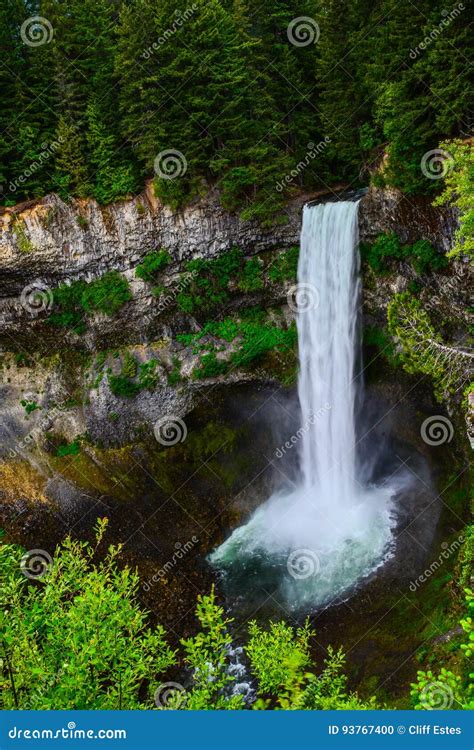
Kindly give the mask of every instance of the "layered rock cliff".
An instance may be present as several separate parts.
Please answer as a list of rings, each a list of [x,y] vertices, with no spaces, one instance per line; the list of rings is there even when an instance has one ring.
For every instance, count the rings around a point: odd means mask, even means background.
[[[45,342],[47,349],[60,345],[59,332],[43,326],[51,304],[38,305],[30,304],[36,290],[52,290],[62,283],[83,279],[89,281],[113,270],[123,273],[131,285],[133,301],[125,306],[112,321],[105,314],[89,319],[86,337],[63,336],[68,345],[98,349],[110,342],[135,342],[166,335],[168,331],[159,304],[146,284],[135,277],[134,270],[145,254],[158,248],[164,248],[173,259],[168,271],[168,284],[182,268],[185,261],[195,257],[212,258],[236,246],[247,256],[285,249],[298,244],[302,207],[306,201],[336,199],[341,193],[301,196],[288,204],[282,221],[266,228],[253,221],[245,222],[222,208],[217,194],[213,193],[177,212],[159,204],[149,184],[143,194],[134,199],[103,207],[91,200],[65,202],[53,194],[41,200],[3,210],[0,214],[0,343],[5,349],[14,348],[19,341],[31,351]],[[362,196],[360,207],[360,236],[362,241],[370,241],[381,232],[396,231],[404,243],[427,238],[442,253],[449,249],[456,222],[452,212],[433,208],[427,200],[406,198],[396,191],[372,188]],[[389,291],[381,284],[382,293],[374,296],[374,313]],[[457,284],[452,282],[450,291],[455,298]],[[404,282],[396,279],[397,288]]]
[[[199,361],[199,351],[176,342],[176,333],[200,329],[194,317],[177,309],[174,292],[162,302],[145,282],[135,276],[136,266],[148,252],[163,247],[172,259],[164,275],[165,288],[174,289],[186,262],[195,257],[214,258],[237,246],[247,258],[259,256],[266,267],[280,252],[298,244],[302,207],[307,201],[337,199],[338,194],[300,196],[287,206],[285,221],[266,228],[223,210],[215,192],[176,213],[156,202],[149,185],[143,194],[132,200],[102,207],[93,201],[61,201],[56,195],[1,211],[0,268],[0,339],[4,353],[2,373],[3,386],[2,431],[4,454],[26,452],[22,441],[38,426],[33,442],[39,442],[46,431],[67,442],[86,433],[95,445],[124,445],[151,431],[157,419],[164,415],[186,416],[216,383],[278,382],[284,362],[272,360],[271,367],[260,365],[247,372],[235,367],[223,375],[195,380],[191,376]],[[428,200],[405,198],[395,191],[372,188],[362,194],[359,213],[361,241],[371,241],[381,232],[395,231],[404,243],[426,238],[442,253],[449,249],[456,224],[452,211],[432,208]],[[47,322],[52,302],[51,290],[63,283],[98,278],[113,269],[129,280],[132,296],[112,317],[101,312],[88,316],[86,329],[80,333],[51,327]],[[430,300],[435,295],[443,315],[451,315],[457,326],[466,316],[467,266],[460,260],[442,273],[425,275],[419,294]],[[409,264],[399,264],[397,272],[378,277],[367,271],[364,287],[365,318],[369,323],[384,326],[387,306],[393,293],[406,290],[415,275]],[[271,321],[279,318],[286,327],[294,316],[286,301],[290,282],[268,282],[250,294],[235,289],[225,309],[225,314],[257,304],[268,309]],[[108,376],[120,375],[126,350],[138,365],[156,362],[156,387],[140,390],[127,399],[111,391]],[[291,360],[290,369],[296,367],[296,357],[288,352],[278,355],[280,360]],[[38,308],[34,303],[36,288],[44,295]],[[177,365],[179,376],[173,384],[172,374]],[[97,353],[102,351],[100,367],[96,361]]]

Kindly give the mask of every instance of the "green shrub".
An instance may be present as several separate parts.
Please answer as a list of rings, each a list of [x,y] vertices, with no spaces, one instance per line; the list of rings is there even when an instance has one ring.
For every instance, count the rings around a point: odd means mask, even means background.
[[[248,310],[239,317],[235,316],[227,318],[221,321],[213,321],[206,323],[199,332],[194,334],[181,334],[177,337],[179,341],[187,346],[193,345],[197,351],[199,342],[209,335],[230,342],[239,340],[239,344],[231,356],[231,364],[235,367],[246,368],[262,359],[266,354],[272,351],[286,351],[293,350],[297,342],[296,326],[294,321],[287,329],[265,320],[265,313],[257,306]],[[224,373],[224,364],[228,369],[228,363],[218,361],[213,351],[202,357],[201,365],[195,372],[195,377],[212,377]],[[215,344],[202,343],[202,347],[209,348]]]
[[[86,330],[85,316],[96,311],[102,312],[108,315],[113,315],[128,301],[132,299],[129,285],[125,277],[115,271],[110,271],[100,278],[91,282],[77,281],[69,285],[62,285],[53,290],[53,298],[54,306],[53,311],[47,320],[51,325],[69,328],[80,334]]]
[[[79,454],[80,450],[80,445],[78,440],[72,441],[74,442],[59,445],[56,451],[56,457],[64,457],[70,455],[75,455]]]
[[[15,355],[15,362],[18,367],[31,367],[32,363],[28,356],[24,353],[20,352]]]
[[[153,296],[157,297],[161,297],[161,296],[165,291],[165,286],[163,285],[157,285],[152,287],[151,292]]]
[[[416,710],[431,710],[439,708],[458,710],[462,709],[471,711],[474,707],[474,701],[472,691],[472,661],[471,657],[474,650],[474,633],[472,616],[474,615],[474,598],[473,593],[469,588],[465,588],[465,615],[460,622],[463,632],[463,642],[460,646],[460,652],[465,663],[461,664],[461,674],[455,673],[442,666],[439,672],[435,674],[430,670],[417,672],[417,682],[411,684],[411,696],[413,705]]]
[[[155,387],[158,381],[158,374],[156,371],[157,361],[152,359],[139,365],[139,369],[138,382],[141,389],[151,389]]]
[[[246,368],[262,359],[268,353],[275,350],[280,352],[293,350],[297,342],[296,324],[293,322],[288,329],[284,329],[272,324],[261,324],[248,322],[243,324],[242,331],[242,342],[238,350],[233,353],[231,357],[231,361],[235,367]]]
[[[377,273],[385,273],[389,268],[390,262],[406,260],[411,262],[415,270],[421,274],[430,271],[437,271],[447,266],[448,262],[446,256],[439,252],[426,240],[419,240],[412,245],[401,245],[400,240],[394,232],[385,234],[380,234],[372,244],[361,243],[360,248],[361,257]]]
[[[447,266],[449,262],[445,255],[439,252],[426,240],[419,240],[410,247],[408,245],[407,256],[412,262],[413,266],[417,272],[421,274],[430,271],[438,271]]]
[[[270,266],[268,274],[272,282],[277,283],[283,283],[291,280],[295,281],[297,277],[297,269],[299,254],[299,247],[295,246],[285,251],[280,253]]]
[[[13,230],[19,250],[23,253],[29,253],[35,251],[36,249],[35,245],[32,242],[27,236],[24,222],[17,218],[13,226]]]
[[[128,378],[133,378],[136,376],[138,369],[138,364],[136,360],[130,352],[126,351],[122,362],[121,375]]]
[[[23,399],[19,402],[23,407],[27,416],[36,410],[42,408],[33,400],[30,401]]]
[[[474,524],[466,526],[464,533],[464,542],[460,551],[459,558],[460,568],[459,585],[462,589],[471,584],[473,575],[474,547]]]
[[[401,260],[404,256],[398,237],[395,233],[389,233],[387,234],[380,234],[372,244],[361,243],[360,248],[360,252],[362,259],[366,261],[375,272],[382,272],[388,269],[387,261],[392,259]]]
[[[55,549],[52,564],[46,563],[39,582],[24,576],[24,550],[16,545],[0,544],[1,598],[4,609],[2,658],[5,668],[0,671],[0,686],[4,709],[44,709],[135,710],[156,707],[153,698],[157,687],[170,685],[162,680],[177,679],[184,664],[168,645],[164,628],[158,623],[152,623],[139,601],[139,578],[136,571],[120,564],[121,546],[103,544],[108,522],[104,518],[96,524],[94,544],[67,538]],[[257,700],[250,707],[255,710],[273,709],[308,710],[377,708],[373,700],[365,703],[347,689],[347,681],[343,672],[344,654],[328,648],[324,669],[318,670],[310,655],[310,639],[315,635],[308,624],[296,629],[284,622],[270,623],[266,630],[251,621],[244,654],[253,675]],[[242,695],[232,689],[237,678],[229,670],[229,651],[233,644],[230,621],[212,589],[209,595],[198,594],[196,613],[199,628],[192,635],[180,641],[184,663],[190,672],[184,696],[178,684],[176,691],[168,690],[163,709],[196,710],[231,710],[248,708]],[[209,444],[216,452],[222,443],[233,438],[211,423],[207,442],[193,447],[193,453],[208,455]]]
[[[12,680],[8,675],[8,668],[0,669],[0,688],[3,709],[136,709],[154,706],[153,694],[161,681],[159,676],[175,662],[175,655],[166,643],[163,627],[150,623],[147,614],[139,605],[139,578],[134,570],[117,566],[117,560],[121,548],[102,544],[107,521],[102,520],[97,523],[95,544],[91,544],[66,538],[54,552],[54,563],[45,569],[40,581],[29,580],[21,571],[20,562],[24,551],[19,546],[0,544],[1,600],[5,615],[2,622],[3,639],[2,663],[11,666]],[[95,552],[101,544],[104,549],[100,561],[96,561]]]
[[[109,386],[113,394],[119,397],[131,398],[137,395],[141,391],[141,386],[123,375],[117,375],[109,374],[108,377]]]
[[[243,263],[243,257],[240,250],[236,248],[212,260],[202,259],[194,259],[188,262],[185,269],[187,278],[191,279],[187,286],[187,290],[177,295],[177,305],[183,312],[192,313],[200,309],[206,311],[223,304],[229,299],[228,285],[232,277],[236,276]]]
[[[81,302],[84,309],[87,313],[98,311],[102,312],[108,315],[113,315],[127,302],[132,299],[132,297],[127,279],[116,271],[110,271],[100,278],[87,284],[83,292]]]
[[[77,215],[76,218],[77,224],[78,224],[80,228],[84,230],[88,228],[88,223],[87,219],[83,216],[81,215]]]
[[[173,355],[172,361],[173,367],[171,371],[167,375],[167,380],[169,385],[174,386],[178,384],[182,380],[181,373],[181,363],[179,357]]]
[[[240,290],[247,293],[257,291],[264,287],[263,276],[262,263],[258,258],[253,258],[245,263],[238,281],[238,286]]]
[[[444,176],[444,190],[434,203],[435,206],[448,204],[457,208],[459,212],[458,226],[454,236],[454,245],[449,254],[450,258],[463,253],[472,259],[474,255],[474,203],[472,198],[474,191],[474,151],[472,141],[467,142],[460,139],[455,139],[441,144],[442,148],[446,149],[451,159],[451,167]]]
[[[434,325],[428,313],[417,298],[407,293],[394,294],[387,308],[388,332],[397,342],[397,356],[400,363],[406,371],[412,374],[421,373],[432,377],[435,395],[440,404],[450,394],[458,390],[465,381],[470,365],[470,353],[453,345],[446,343]]]
[[[145,256],[140,264],[136,267],[135,272],[137,277],[147,282],[153,283],[169,264],[171,260],[171,258],[168,252],[164,250],[160,250],[149,253]]]
[[[62,285],[55,289],[53,293],[54,308],[52,313],[48,319],[49,323],[55,326],[69,328],[80,334],[84,332],[86,327],[82,297],[87,285],[85,281],[78,281],[68,285]]]
[[[157,360],[151,360],[138,364],[134,357],[127,352],[124,357],[122,368],[120,375],[114,375],[110,372],[108,375],[108,380],[111,391],[117,396],[127,398],[134,398],[141,390],[154,388],[158,381],[158,373],[156,372]],[[138,380],[133,380],[138,374]]]

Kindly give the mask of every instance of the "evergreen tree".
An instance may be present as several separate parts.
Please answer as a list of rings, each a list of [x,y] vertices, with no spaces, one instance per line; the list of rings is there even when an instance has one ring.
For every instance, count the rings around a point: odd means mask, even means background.
[[[57,192],[64,197],[73,194],[83,198],[90,194],[92,187],[88,178],[88,172],[82,149],[82,140],[77,129],[71,121],[61,114],[59,120],[56,135],[59,146],[56,151],[55,158],[56,171],[54,182],[54,187]]]
[[[4,56],[0,65],[0,181],[3,201],[11,203],[56,189],[63,195],[92,196],[104,204],[141,190],[144,178],[154,176],[156,194],[174,208],[215,184],[226,208],[241,212],[243,217],[271,218],[294,191],[345,182],[366,184],[386,151],[382,180],[409,193],[437,191],[437,181],[426,179],[420,167],[422,157],[446,138],[465,137],[469,131],[469,38],[463,9],[444,10],[442,0],[418,0],[416,7],[394,0],[302,0],[262,0],[256,13],[247,0],[197,0],[191,6],[183,0],[5,0],[0,9],[0,40]],[[35,14],[44,18],[43,44],[27,43],[23,24]]]

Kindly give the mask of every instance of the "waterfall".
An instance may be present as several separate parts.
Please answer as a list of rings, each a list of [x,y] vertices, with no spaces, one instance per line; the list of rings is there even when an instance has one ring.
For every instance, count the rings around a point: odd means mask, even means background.
[[[301,304],[301,313],[297,317],[300,368],[298,391],[303,425],[309,425],[302,435],[301,462],[304,488],[318,487],[322,495],[342,508],[347,507],[353,494],[355,471],[355,362],[359,348],[357,319],[360,300],[358,269],[358,253],[354,251],[358,232],[357,215],[358,204],[353,202],[323,204],[304,208],[298,274],[298,280],[308,288],[307,299]]]
[[[357,474],[355,411],[359,385],[356,369],[361,359],[359,329],[360,288],[357,217],[359,203],[346,201],[304,207],[296,292],[299,359],[298,395],[301,409],[301,426],[297,432],[300,473],[296,486],[278,492],[257,509],[247,524],[238,528],[210,557],[211,563],[223,571],[224,578],[247,586],[258,585],[262,582],[291,609],[325,605],[343,595],[385,561],[391,553],[392,530],[394,525],[391,500],[394,493],[386,483],[383,487],[364,486]]]

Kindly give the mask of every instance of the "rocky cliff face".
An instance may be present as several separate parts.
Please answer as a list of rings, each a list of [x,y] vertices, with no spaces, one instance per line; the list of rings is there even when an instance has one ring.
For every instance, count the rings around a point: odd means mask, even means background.
[[[167,249],[173,261],[169,269],[170,277],[181,269],[184,261],[194,257],[211,258],[235,246],[248,256],[271,250],[282,250],[298,243],[302,208],[307,201],[333,199],[338,194],[304,195],[287,204],[285,222],[264,229],[255,221],[245,222],[222,208],[217,194],[211,193],[201,200],[177,212],[158,204],[149,185],[143,194],[134,199],[104,207],[91,200],[64,202],[53,194],[39,201],[3,210],[0,215],[0,341],[4,349],[15,348],[17,336],[28,349],[35,348],[40,341],[47,342],[47,349],[59,345],[58,332],[43,326],[49,310],[30,304],[36,289],[50,290],[62,283],[81,279],[89,281],[111,270],[122,272],[131,283],[133,300],[112,320],[103,314],[90,321],[87,335],[80,341],[74,336],[65,338],[68,344],[85,346],[92,350],[104,346],[104,342],[114,340],[143,340],[167,334],[166,326],[161,324],[159,305],[144,283],[134,277],[134,269],[146,253],[159,248]],[[411,242],[422,237],[428,239],[442,252],[450,247],[455,220],[451,212],[432,208],[428,201],[407,199],[395,191],[371,188],[362,198],[360,208],[360,235],[362,241],[369,241],[382,231],[397,231],[403,241]]]
[[[78,435],[87,434],[93,443],[105,446],[124,445],[144,434],[151,436],[154,423],[162,415],[186,416],[221,381],[231,384],[253,382],[259,387],[274,379],[272,371],[235,372],[196,383],[189,377],[200,356],[182,346],[176,346],[175,331],[193,329],[193,319],[179,312],[173,304],[163,310],[147,284],[135,277],[134,269],[147,252],[164,247],[172,258],[164,283],[173,284],[185,261],[194,257],[213,258],[237,245],[246,256],[277,253],[299,243],[302,205],[309,200],[328,200],[328,196],[300,196],[287,206],[287,222],[266,229],[253,222],[245,222],[223,210],[215,193],[177,213],[157,203],[149,187],[141,196],[129,201],[101,208],[93,201],[63,202],[54,194],[34,203],[4,210],[0,216],[2,232],[0,242],[0,339],[5,353],[2,371],[2,428],[3,455],[18,456],[31,453],[31,446],[45,441],[44,434],[55,434],[58,441],[73,441]],[[96,278],[113,269],[124,274],[130,282],[133,298],[111,317],[101,313],[90,318],[84,335],[53,329],[44,322],[51,310],[25,303],[25,290],[34,287],[51,289],[66,281]],[[432,208],[428,203],[404,198],[395,191],[371,189],[363,195],[360,206],[360,239],[369,241],[382,231],[396,231],[405,243],[426,237],[442,252],[449,248],[456,221],[451,212]],[[64,350],[81,350],[92,354],[122,346],[122,354],[115,360],[110,352],[104,366],[110,374],[120,374],[124,346],[141,365],[154,357],[158,362],[158,387],[138,393],[131,399],[112,394],[107,379],[87,361],[71,357]],[[398,274],[367,278],[364,288],[366,319],[383,325],[387,306],[392,294],[406,289],[414,272],[401,264]],[[467,268],[460,262],[448,272],[428,278],[421,294],[440,297],[440,303],[460,320],[467,314],[464,305]],[[256,294],[241,294],[230,304],[239,308],[256,304],[281,306],[288,322],[292,315],[285,303],[289,283],[269,285]],[[177,357],[182,378],[174,387],[168,383],[168,376]],[[28,415],[20,401],[40,407]]]

